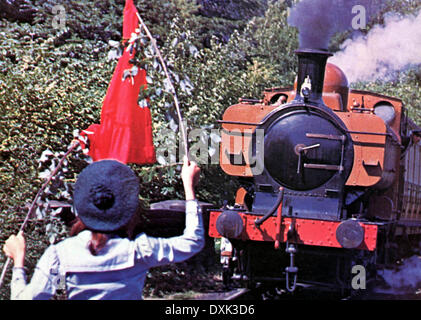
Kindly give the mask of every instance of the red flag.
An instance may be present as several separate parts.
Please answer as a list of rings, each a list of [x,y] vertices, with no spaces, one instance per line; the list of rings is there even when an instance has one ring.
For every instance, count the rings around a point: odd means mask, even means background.
[[[142,84],[146,90],[146,71],[139,69],[136,75],[127,77],[123,81],[123,74],[125,70],[129,70],[134,66],[128,62],[135,56],[134,47],[132,51],[125,49],[119,60],[108,88],[103,104],[101,114],[101,121],[100,125],[96,124],[90,126],[83,132],[88,136],[90,143],[89,155],[96,161],[107,159],[114,159],[124,163],[152,164],[156,161],[154,148],[152,138],[152,126],[150,110],[147,106],[143,107],[138,105],[138,97]],[[133,0],[126,0],[124,11],[123,32],[123,40],[128,41],[139,26],[137,14],[137,10],[133,3]]]

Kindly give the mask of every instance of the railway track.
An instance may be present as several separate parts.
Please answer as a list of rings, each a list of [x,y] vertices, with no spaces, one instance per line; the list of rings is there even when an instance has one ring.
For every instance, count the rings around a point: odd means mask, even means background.
[[[291,294],[278,287],[269,287],[253,289],[239,288],[223,292],[218,292],[198,295],[194,300],[222,300],[226,301],[247,300],[255,300],[259,301],[272,300],[330,300],[334,301],[345,300],[421,300],[421,289],[396,292],[389,290],[380,289],[369,292],[364,292],[351,296],[344,296],[339,293],[331,292],[313,288],[311,289],[300,286],[296,293]]]
[[[202,294],[196,297],[195,300],[225,300],[229,301],[236,300],[241,300],[247,297],[248,294],[250,294],[250,290],[245,288],[239,288],[235,289],[223,292],[219,292]]]

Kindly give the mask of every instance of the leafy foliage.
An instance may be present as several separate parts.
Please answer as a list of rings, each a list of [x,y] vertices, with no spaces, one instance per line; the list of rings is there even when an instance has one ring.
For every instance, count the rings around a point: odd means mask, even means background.
[[[1,244],[12,233],[16,232],[27,212],[28,206],[42,183],[44,170],[35,159],[42,159],[49,149],[53,154],[62,152],[73,138],[73,131],[99,122],[100,107],[115,65],[107,60],[110,51],[109,40],[120,41],[123,1],[94,1],[87,3],[75,0],[63,3],[65,10],[65,28],[54,29],[52,23],[55,17],[52,13],[55,1],[34,1],[31,6],[37,9],[32,24],[0,19],[0,156],[1,210],[0,219],[2,223]],[[138,1],[137,6],[167,56],[170,64],[173,56],[175,68],[183,77],[176,85],[184,91],[183,104],[192,100],[192,81],[188,80],[186,72],[179,72],[194,50],[199,51],[203,45],[193,34],[198,36],[201,25],[192,1]],[[75,153],[68,160],[67,171],[62,176],[66,185],[59,193],[44,195],[38,211],[38,220],[34,219],[27,227],[28,246],[27,265],[30,272],[50,240],[59,240],[65,236],[67,230],[54,214],[43,212],[44,205],[49,198],[64,199],[63,193],[69,193],[77,175],[87,163]],[[178,177],[177,166],[157,166],[147,167],[133,166],[142,178],[142,196],[146,203],[183,196],[181,183]],[[165,89],[161,74],[151,68],[148,72],[151,80],[156,85],[154,97],[150,91],[154,121],[155,140],[158,147],[165,141],[165,130],[168,126],[167,118],[161,110],[168,109],[169,97],[164,95],[160,99],[157,91]],[[208,186],[202,193],[203,200],[221,202],[216,193],[210,191],[213,184],[218,185],[214,190],[224,190],[221,180],[228,180],[216,166],[202,173],[209,178],[203,183]],[[168,32],[177,20],[184,30],[195,30],[188,38],[191,43],[185,52],[187,41],[180,47],[169,41]],[[8,297],[8,286],[2,288],[1,297]],[[194,122],[201,112],[196,109]],[[220,101],[218,112],[225,106]],[[175,55],[179,51],[184,52],[179,56]],[[182,41],[185,35],[179,34]]]
[[[421,125],[421,80],[420,69],[416,70],[408,70],[399,74],[395,80],[387,82],[383,82],[379,81],[367,83],[362,82],[355,84],[355,88],[365,90],[376,92],[380,92],[383,94],[391,96],[398,97],[403,100],[404,105],[408,110],[408,116],[412,119],[419,125]]]

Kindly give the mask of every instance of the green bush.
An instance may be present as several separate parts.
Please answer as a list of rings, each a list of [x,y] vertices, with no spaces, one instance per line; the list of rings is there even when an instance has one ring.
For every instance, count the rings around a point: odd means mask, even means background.
[[[92,1],[88,3],[77,1],[69,1],[63,4],[66,11],[66,28],[54,30],[52,9],[55,1],[35,1],[31,2],[37,10],[33,24],[0,19],[0,185],[0,221],[2,225],[0,240],[1,246],[11,233],[17,232],[32,200],[44,181],[40,176],[39,159],[45,150],[50,150],[59,157],[72,140],[74,129],[83,129],[94,123],[99,123],[101,106],[116,62],[108,62],[109,40],[120,40],[121,34],[123,1]],[[230,75],[227,81],[235,83],[235,77],[226,68],[226,64],[218,65],[219,61],[231,61],[220,57],[216,52],[224,53],[222,44],[218,49],[203,49],[203,20],[195,14],[198,8],[191,1],[138,1],[137,5],[146,22],[150,27],[174,72],[196,81],[194,92],[179,95],[190,128],[216,122],[223,110],[241,94],[240,83],[232,95],[225,83],[217,83],[225,75]],[[177,165],[157,165],[151,166],[132,166],[139,174],[142,180],[141,197],[148,203],[183,196],[181,183],[177,172]],[[28,240],[27,266],[30,273],[41,254],[52,239],[57,241],[65,237],[67,230],[57,217],[48,214],[40,220],[32,218],[26,229]],[[217,165],[204,167],[199,197],[203,200],[221,204],[223,195],[232,199],[233,182],[221,172]],[[169,99],[163,96],[151,100],[156,147],[164,141],[168,122],[164,111]],[[70,158],[64,176],[65,182],[71,184],[86,163],[74,153]],[[207,74],[199,74],[195,72],[208,65],[208,61],[199,58],[191,60],[191,51],[194,47],[204,59],[213,59],[212,82]],[[198,105],[193,97],[199,92],[214,88],[214,92],[203,92]],[[4,286],[0,293],[1,298],[9,297],[9,286]],[[173,35],[180,38],[181,47],[172,46]],[[63,200],[60,193],[58,197],[53,194],[46,194],[43,198]],[[158,88],[163,84],[157,74],[153,84]],[[192,30],[189,36],[184,36],[180,30]],[[154,76],[154,70],[147,71],[150,76]],[[204,22],[212,27],[211,19]],[[5,283],[11,279],[9,273]],[[207,108],[200,110],[205,103]],[[171,30],[178,23],[178,28]],[[211,110],[211,117],[206,113]]]

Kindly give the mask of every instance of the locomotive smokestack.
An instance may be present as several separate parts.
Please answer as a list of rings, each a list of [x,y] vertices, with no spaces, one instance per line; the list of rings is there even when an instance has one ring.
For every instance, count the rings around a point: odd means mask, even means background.
[[[333,55],[329,52],[324,50],[306,49],[300,49],[296,51],[298,59],[297,89],[295,101],[304,102],[308,102],[320,104],[324,104],[322,97],[326,64],[327,64],[327,59]]]

